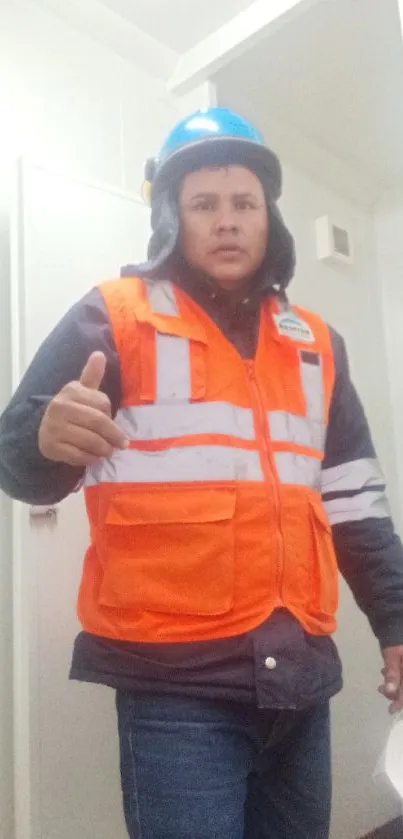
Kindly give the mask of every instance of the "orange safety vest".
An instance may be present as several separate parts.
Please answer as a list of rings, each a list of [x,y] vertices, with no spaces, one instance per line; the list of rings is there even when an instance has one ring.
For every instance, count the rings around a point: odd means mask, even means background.
[[[120,359],[122,400],[115,420],[130,440],[130,447],[90,467],[86,472],[85,492],[92,542],[86,554],[77,612],[84,629],[92,634],[135,642],[182,642],[233,636],[251,630],[265,620],[277,607],[286,607],[310,634],[319,635],[333,633],[338,599],[337,569],[330,526],[321,501],[320,480],[330,402],[334,383],[334,363],[329,329],[316,315],[297,309],[283,309],[276,298],[261,303],[260,333],[255,361],[245,362],[205,312],[189,296],[169,282],[123,278],[100,286]]]

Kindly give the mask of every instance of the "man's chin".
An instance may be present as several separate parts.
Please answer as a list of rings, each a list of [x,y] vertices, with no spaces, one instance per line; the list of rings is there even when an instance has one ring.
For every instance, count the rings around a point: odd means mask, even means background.
[[[235,270],[235,266],[232,266],[232,271],[229,265],[226,270],[221,268],[211,272],[210,276],[220,287],[226,290],[230,290],[242,287],[247,281],[249,276],[248,272],[245,270]]]

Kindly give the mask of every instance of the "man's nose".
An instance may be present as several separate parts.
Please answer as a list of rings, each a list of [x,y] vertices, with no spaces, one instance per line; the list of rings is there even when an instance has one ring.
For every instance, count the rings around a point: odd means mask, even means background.
[[[216,228],[218,232],[237,231],[239,227],[238,220],[234,208],[227,206],[222,206],[217,214],[216,224]]]

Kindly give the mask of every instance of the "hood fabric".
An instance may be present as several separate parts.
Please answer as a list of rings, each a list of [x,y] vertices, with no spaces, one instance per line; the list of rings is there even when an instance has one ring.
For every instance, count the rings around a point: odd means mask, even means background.
[[[205,159],[201,160],[199,153],[197,161],[188,162],[176,178],[163,188],[153,191],[151,207],[151,222],[152,234],[149,242],[147,262],[123,267],[121,272],[122,276],[139,276],[155,280],[166,278],[180,261],[179,243],[180,223],[177,197],[180,183],[185,174],[200,168],[206,163]],[[248,166],[259,178],[264,190],[269,217],[269,230],[266,257],[262,269],[259,273],[262,282],[269,288],[275,291],[284,293],[293,276],[295,268],[295,250],[293,238],[285,225],[276,200],[279,194],[278,189],[273,190],[273,180],[266,168],[259,167],[254,160],[238,160],[240,164]],[[209,164],[227,165],[234,160],[221,160],[221,150],[216,158],[211,157],[213,143],[209,143]]]

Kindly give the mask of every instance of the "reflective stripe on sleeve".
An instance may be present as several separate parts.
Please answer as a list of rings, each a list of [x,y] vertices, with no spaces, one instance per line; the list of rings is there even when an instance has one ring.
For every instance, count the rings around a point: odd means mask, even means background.
[[[363,520],[367,518],[388,518],[391,513],[385,493],[384,478],[377,460],[370,459],[359,459],[326,469],[322,471],[321,486],[324,505],[332,525]]]
[[[337,466],[322,470],[321,482],[323,494],[357,491],[374,487],[384,487],[384,478],[377,459],[359,459],[344,463]]]
[[[363,520],[369,518],[388,518],[391,514],[390,509],[385,494],[381,491],[365,491],[354,495],[337,498],[323,502],[331,525]]]

